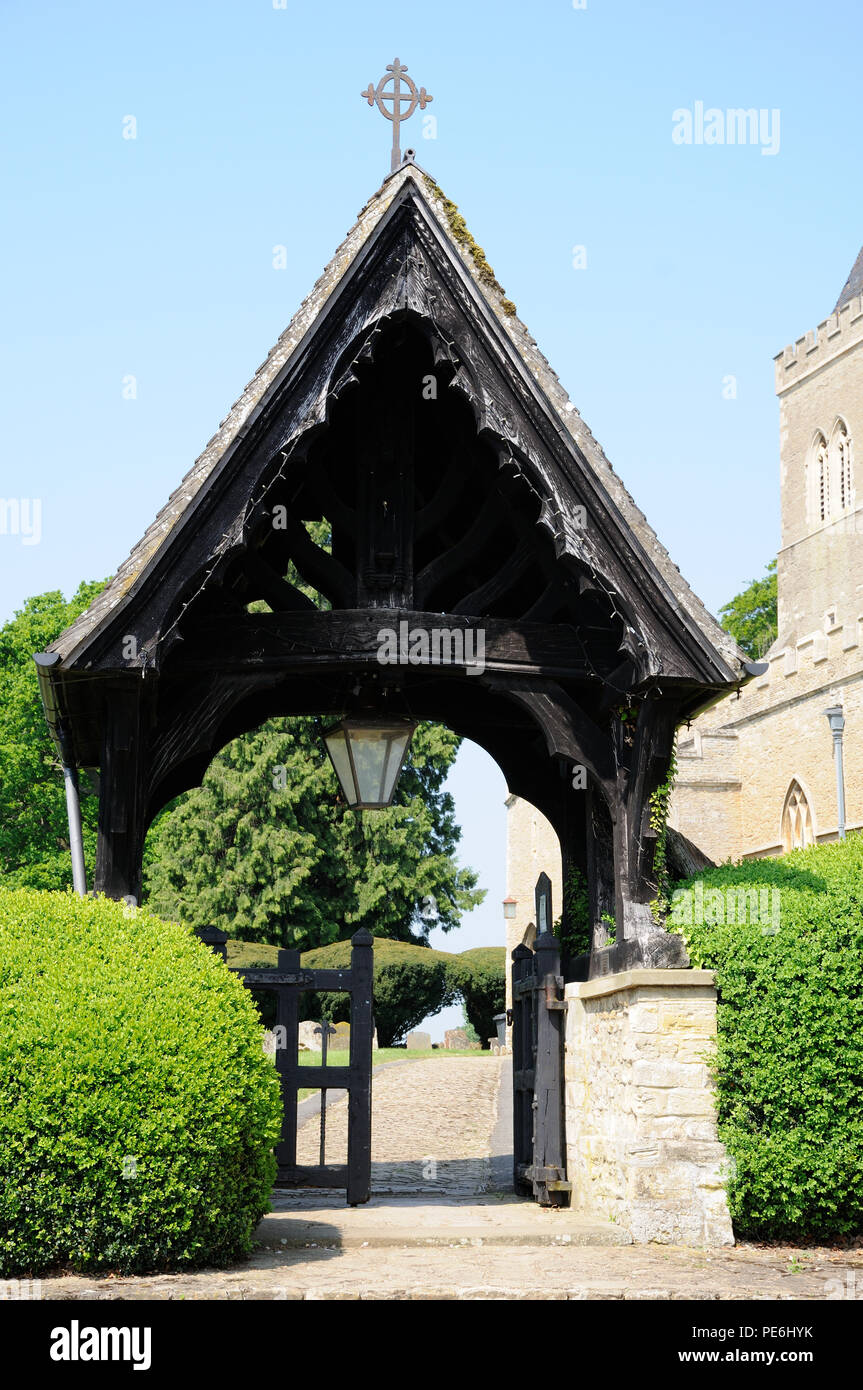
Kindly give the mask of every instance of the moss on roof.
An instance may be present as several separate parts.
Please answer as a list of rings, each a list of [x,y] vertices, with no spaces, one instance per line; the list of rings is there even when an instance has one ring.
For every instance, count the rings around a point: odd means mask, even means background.
[[[423,173],[423,179],[428,189],[442,204],[449,228],[453,236],[471,255],[477,270],[478,277],[483,284],[497,292],[501,297],[501,307],[508,316],[515,316],[517,311],[514,303],[506,297],[505,292],[496,278],[483,249],[477,244],[456,204],[447,197],[430,175]]]

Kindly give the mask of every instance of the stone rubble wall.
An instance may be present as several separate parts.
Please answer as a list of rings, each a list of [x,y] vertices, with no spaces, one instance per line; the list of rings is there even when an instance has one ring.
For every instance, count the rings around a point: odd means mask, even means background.
[[[713,1086],[708,1065],[716,1038],[716,993],[711,971],[639,969],[567,987],[565,1071],[567,1170],[573,1184],[572,1207],[582,1216],[608,1219],[630,1231],[634,1241],[707,1246],[731,1245],[734,1240],[725,1189],[729,1160],[717,1135]]]

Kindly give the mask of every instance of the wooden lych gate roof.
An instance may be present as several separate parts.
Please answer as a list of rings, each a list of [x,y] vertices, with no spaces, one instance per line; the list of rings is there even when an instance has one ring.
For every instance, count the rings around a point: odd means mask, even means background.
[[[63,669],[83,669],[103,662],[114,632],[133,630],[125,615],[134,611],[136,597],[183,543],[206,496],[215,488],[280,395],[290,389],[296,397],[290,419],[282,421],[273,438],[274,449],[290,449],[326,417],[328,404],[341,384],[332,378],[342,345],[355,341],[361,354],[371,349],[363,334],[399,310],[411,310],[438,330],[437,357],[460,362],[455,383],[475,406],[478,430],[511,447],[516,466],[527,468],[543,491],[541,524],[553,539],[557,555],[602,563],[602,538],[617,541],[633,585],[648,584],[667,623],[700,652],[698,673],[707,685],[734,683],[744,678],[741,652],[692,591],[616,473],[528,331],[491,275],[481,253],[474,258],[472,237],[461,233],[439,188],[414,163],[407,163],[372,196],[311,292],[184,479],[102,593],[50,648],[62,656]],[[471,330],[456,345],[443,341],[438,289],[450,292],[461,328]],[[330,340],[330,373],[310,380],[306,371],[312,341],[323,334]],[[474,339],[486,339],[505,380],[494,381],[471,358]],[[371,260],[388,252],[394,273],[375,277],[373,302],[362,291],[370,279]],[[238,542],[245,515],[222,535],[214,561]],[[526,437],[512,411],[516,405],[528,412],[540,438]],[[569,513],[573,504],[588,507],[588,525],[574,528]],[[157,644],[146,654],[151,666],[160,665],[159,633],[152,634]],[[540,448],[553,435],[556,470]],[[503,386],[508,384],[516,399],[507,399]]]
[[[612,816],[629,880],[644,878],[641,850],[630,852],[644,830],[646,798],[667,765],[676,723],[748,677],[744,656],[689,588],[610,464],[502,290],[455,208],[410,158],[375,193],[296,315],[168,503],[90,608],[54,643],[40,667],[48,718],[76,765],[101,767],[102,866],[96,883],[112,893],[134,880],[144,831],[160,806],[200,778],[213,755],[230,738],[275,714],[340,712],[359,684],[373,682],[383,702],[392,687],[407,695],[415,717],[440,719],[487,748],[500,764],[511,789],[547,811],[561,834],[585,841],[585,813],[564,805],[561,763],[583,761]],[[486,646],[483,672],[380,667],[377,632],[401,624],[484,630]],[[327,520],[332,545],[318,546],[307,523]],[[624,705],[639,711],[637,728],[620,716]],[[307,597],[309,587],[323,598],[325,612]]]

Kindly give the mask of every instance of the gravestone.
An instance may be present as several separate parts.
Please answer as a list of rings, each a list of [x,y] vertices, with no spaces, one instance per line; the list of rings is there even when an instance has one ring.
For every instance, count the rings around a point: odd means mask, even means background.
[[[446,1029],[444,1037],[444,1047],[448,1050],[467,1050],[470,1046],[467,1033],[464,1028]]]
[[[329,1041],[329,1047],[335,1050],[348,1051],[350,1046],[350,1024],[346,1022],[340,1022],[335,1025],[335,1035],[331,1035]]]
[[[417,1031],[413,1031],[407,1035],[406,1046],[407,1050],[431,1050],[431,1037],[427,1032]]]
[[[321,1051],[321,1037],[320,1032],[316,1035],[314,1030],[320,1026],[316,1021],[307,1020],[299,1023],[298,1033],[300,1050]]]

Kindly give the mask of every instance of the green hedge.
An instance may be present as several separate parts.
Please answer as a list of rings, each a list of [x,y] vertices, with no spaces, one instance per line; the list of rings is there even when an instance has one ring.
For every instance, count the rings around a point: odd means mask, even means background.
[[[243,986],[188,929],[110,901],[49,892],[0,891],[0,1273],[5,1276],[57,1267],[132,1272],[228,1263],[249,1250],[255,1225],[268,1206],[281,1108],[277,1077],[262,1047],[257,1013]]]
[[[460,956],[406,943],[377,938],[374,942],[374,1018],[380,1047],[388,1047],[401,1040],[426,1018],[462,997],[471,972]],[[333,1022],[346,1021],[350,1018],[349,996],[307,993],[303,997],[303,1016],[307,1018],[329,1017]],[[340,968],[350,964],[351,948],[349,940],[302,953],[301,960],[305,968]]]
[[[706,872],[681,887],[694,893],[698,880],[703,886],[702,917],[719,920],[680,925],[693,965],[714,969],[719,990],[717,1076],[720,1134],[733,1160],[729,1199],[737,1235],[754,1239],[823,1240],[863,1230],[863,837],[855,835],[844,843],[794,852],[780,859],[751,861]],[[738,890],[757,892],[760,901],[749,900],[743,924],[727,918],[739,916]],[[678,899],[674,915],[684,917],[695,900]]]
[[[448,1004],[463,999],[468,1022],[473,1025],[484,1049],[496,1031],[492,1018],[505,1008],[506,980],[506,952],[504,947],[477,947],[458,954],[377,938],[374,943],[374,1009],[380,1047],[403,1040],[407,1033]],[[278,954],[276,947],[228,940],[227,961],[232,969],[276,966]],[[301,1017],[319,1019],[323,1014],[337,1022],[349,1019],[349,999],[309,993],[302,996]],[[303,953],[302,964],[309,968],[343,968],[350,964],[351,946],[348,940]],[[274,997],[260,992],[257,997],[262,1023],[271,1028],[275,1020]]]
[[[497,1031],[493,1016],[502,1013],[506,1006],[506,948],[502,947],[474,947],[460,954],[458,959],[469,967],[469,976],[463,990],[467,1019],[474,1028],[483,1048],[487,1048],[489,1039],[496,1036]]]

